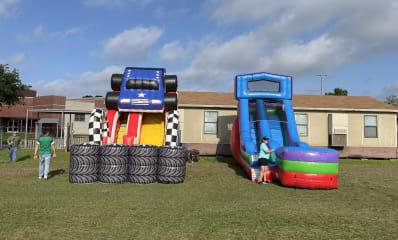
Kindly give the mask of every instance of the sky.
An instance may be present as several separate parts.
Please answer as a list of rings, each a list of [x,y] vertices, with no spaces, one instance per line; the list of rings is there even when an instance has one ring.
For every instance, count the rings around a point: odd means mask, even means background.
[[[232,92],[234,75],[257,72],[269,72],[293,77],[294,94],[320,94],[320,78],[316,75],[325,74],[323,91],[331,91],[336,87],[346,88],[350,95],[368,95],[383,99],[390,94],[398,94],[398,0],[286,0],[282,1],[268,0],[205,0],[199,1],[177,0],[75,0],[62,1],[42,0],[0,0],[0,62],[18,70],[22,81],[37,90],[39,95],[65,95],[69,97],[80,97],[84,95],[103,95],[110,90],[110,77],[112,73],[122,72],[125,66],[144,67],[165,67],[168,73],[179,75],[179,90]]]

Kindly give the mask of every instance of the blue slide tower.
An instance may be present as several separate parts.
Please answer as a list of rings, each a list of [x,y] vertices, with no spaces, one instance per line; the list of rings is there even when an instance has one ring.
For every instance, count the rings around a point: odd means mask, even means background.
[[[269,181],[280,181],[283,185],[310,188],[337,188],[338,159],[339,155],[337,151],[331,149],[311,148],[307,143],[301,142],[297,130],[292,104],[292,77],[262,72],[252,74],[238,75],[235,79],[235,96],[238,101],[238,116],[235,120],[231,137],[231,149],[234,157],[250,176],[253,182],[259,175],[259,168],[258,161],[259,145],[264,137],[268,137],[270,148],[276,150],[269,163],[270,171],[268,175]]]

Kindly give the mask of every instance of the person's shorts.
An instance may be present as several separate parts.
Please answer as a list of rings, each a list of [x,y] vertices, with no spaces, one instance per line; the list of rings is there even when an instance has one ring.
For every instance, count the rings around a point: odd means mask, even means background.
[[[269,161],[265,158],[259,158],[258,161],[259,165],[262,166],[267,166],[268,165],[267,161]]]

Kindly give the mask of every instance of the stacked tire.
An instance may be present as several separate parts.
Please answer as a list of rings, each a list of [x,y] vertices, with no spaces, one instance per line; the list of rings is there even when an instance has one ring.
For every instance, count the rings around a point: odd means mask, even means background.
[[[72,145],[70,151],[70,158],[69,179],[70,183],[89,183],[96,182],[98,178],[99,159],[100,149],[100,145],[81,144],[76,145]]]
[[[130,147],[130,151],[129,153],[130,159],[128,169],[128,175],[127,177],[129,182],[133,183],[142,184],[146,184],[155,183],[157,180],[158,155],[158,147],[150,145],[136,145]]]
[[[128,146],[122,145],[103,145],[100,149],[100,159],[98,180],[103,183],[122,183],[127,181],[127,176],[129,157],[129,150]]]
[[[158,182],[168,184],[172,184],[181,183],[185,181],[186,166],[187,150],[183,147],[163,147],[159,149],[158,175]]]

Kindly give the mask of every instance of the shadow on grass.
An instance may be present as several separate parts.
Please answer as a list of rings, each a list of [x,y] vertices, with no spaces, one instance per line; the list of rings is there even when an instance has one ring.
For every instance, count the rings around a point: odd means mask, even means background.
[[[18,162],[24,161],[31,158],[31,155],[25,155],[21,157],[20,157],[15,161]]]
[[[246,178],[248,178],[247,174],[239,164],[231,157],[220,156],[216,156],[216,158],[217,162],[222,163],[223,163],[227,164],[229,168],[233,169],[237,175]]]
[[[58,175],[61,175],[65,173],[65,170],[63,169],[55,169],[57,170],[50,171],[48,175],[49,180],[50,179]]]

